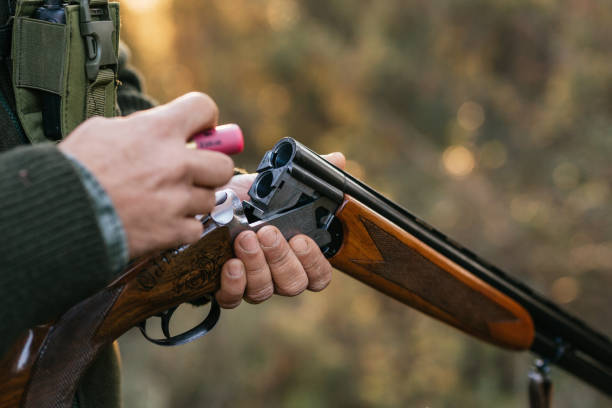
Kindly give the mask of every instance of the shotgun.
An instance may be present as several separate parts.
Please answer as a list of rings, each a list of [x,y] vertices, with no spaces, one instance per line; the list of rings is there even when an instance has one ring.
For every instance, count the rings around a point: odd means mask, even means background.
[[[383,293],[482,340],[507,349],[520,351],[531,350],[546,363],[555,364],[612,397],[612,341],[554,304],[453,241],[360,181],[334,166],[294,139],[284,138],[265,154],[257,169],[258,175],[249,191],[250,201],[241,201],[231,190],[218,193],[216,207],[210,215],[200,217],[205,231],[197,243],[134,262],[122,276],[101,291],[71,308],[55,322],[28,330],[0,362],[0,406],[10,408],[71,407],[78,381],[100,350],[132,327],[138,326],[147,340],[166,346],[182,344],[206,334],[219,319],[220,310],[213,293],[219,288],[221,267],[232,255],[232,239],[246,229],[257,230],[266,225],[277,226],[287,239],[301,232],[313,238],[334,267]],[[201,324],[182,334],[171,336],[168,323],[181,303],[203,304],[210,301],[210,311]],[[161,317],[163,339],[150,338],[145,321],[153,316]]]

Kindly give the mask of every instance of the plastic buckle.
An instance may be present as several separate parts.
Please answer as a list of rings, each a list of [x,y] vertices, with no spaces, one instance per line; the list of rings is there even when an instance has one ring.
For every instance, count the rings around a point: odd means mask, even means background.
[[[85,63],[88,80],[92,82],[96,80],[100,67],[105,66],[112,65],[116,71],[118,63],[114,50],[113,41],[113,34],[115,30],[114,24],[109,15],[108,8],[106,14],[109,19],[97,21],[92,21],[91,11],[89,3],[89,0],[81,0],[80,5],[80,24],[81,36],[84,38],[86,50],[86,63]]]

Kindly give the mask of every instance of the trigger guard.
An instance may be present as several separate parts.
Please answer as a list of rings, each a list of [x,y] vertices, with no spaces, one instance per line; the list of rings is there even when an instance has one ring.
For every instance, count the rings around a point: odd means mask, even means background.
[[[178,308],[178,306],[170,309],[166,311],[161,313],[158,315],[161,319],[162,332],[167,339],[172,337],[169,331],[169,327],[170,321],[174,313]]]
[[[141,322],[138,326],[144,337],[149,341],[157,345],[164,346],[175,346],[185,344],[205,335],[215,326],[220,316],[220,307],[215,298],[212,296],[210,304],[211,306],[207,316],[199,325],[179,335],[168,337],[165,339],[155,339],[148,336],[146,329],[146,320]]]

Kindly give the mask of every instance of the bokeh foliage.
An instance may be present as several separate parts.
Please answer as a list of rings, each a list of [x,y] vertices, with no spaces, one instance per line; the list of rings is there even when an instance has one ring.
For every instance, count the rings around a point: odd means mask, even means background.
[[[349,157],[349,171],[470,248],[611,335],[612,243],[611,189],[612,169],[612,3],[589,0],[460,0],[123,0],[123,38],[133,49],[133,61],[145,74],[149,93],[163,103],[189,90],[203,90],[215,98],[221,110],[221,122],[239,122],[247,137],[247,151],[235,159],[238,165],[253,169],[262,154],[282,136],[292,136],[320,152],[342,150]],[[149,344],[134,331],[122,338],[126,407],[402,407],[513,407],[526,405],[526,372],[532,356],[496,350],[423,316],[337,273],[329,290],[292,299],[275,298],[260,306],[245,305],[225,314],[213,333],[196,343],[167,350]],[[556,407],[602,407],[611,402],[559,370],[554,370]]]

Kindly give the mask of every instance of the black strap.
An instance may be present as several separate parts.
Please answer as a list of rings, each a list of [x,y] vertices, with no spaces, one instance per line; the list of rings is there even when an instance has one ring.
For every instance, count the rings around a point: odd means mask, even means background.
[[[9,23],[2,27],[0,27],[0,59],[5,59],[10,57],[11,52],[12,30],[12,18]]]
[[[14,0],[7,0],[3,1],[0,1],[0,21],[6,23],[0,29],[0,60],[10,58],[11,51],[12,33],[12,18],[14,15]]]

